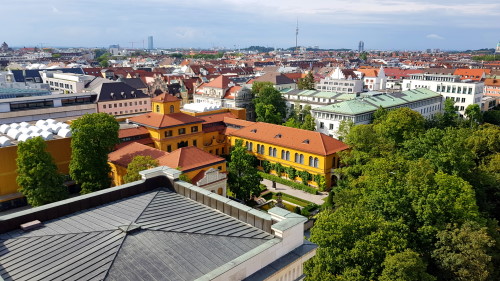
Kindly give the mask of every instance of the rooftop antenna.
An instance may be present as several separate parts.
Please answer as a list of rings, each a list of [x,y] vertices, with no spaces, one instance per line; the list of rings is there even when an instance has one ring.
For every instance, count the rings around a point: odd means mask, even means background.
[[[296,51],[298,54],[298,35],[299,31],[298,22],[298,18],[297,18],[296,33]]]

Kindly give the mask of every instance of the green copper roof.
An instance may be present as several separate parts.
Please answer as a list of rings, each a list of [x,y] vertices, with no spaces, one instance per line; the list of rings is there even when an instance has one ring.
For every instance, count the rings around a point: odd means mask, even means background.
[[[378,107],[388,108],[406,104],[410,102],[418,101],[441,96],[438,93],[424,88],[420,88],[418,89],[410,90],[399,93],[383,94],[375,96],[365,97],[359,97],[355,99],[341,102],[321,107],[315,108],[314,111],[318,111],[335,113],[349,115],[355,115],[375,111]]]

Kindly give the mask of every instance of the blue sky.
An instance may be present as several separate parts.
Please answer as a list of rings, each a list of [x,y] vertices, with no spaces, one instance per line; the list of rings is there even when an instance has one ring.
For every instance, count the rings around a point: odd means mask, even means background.
[[[175,48],[246,47],[253,45],[276,47],[290,47],[295,45],[295,29],[297,17],[299,21],[299,45],[326,48],[356,48],[360,40],[365,41],[365,49],[398,50],[423,50],[429,48],[438,48],[448,50],[460,50],[486,48],[494,48],[500,40],[500,0],[438,0],[388,1],[362,0],[353,1],[337,0],[189,0],[184,1],[158,0],[45,0],[18,0],[14,1],[0,0],[3,27],[0,36],[0,41],[5,41],[12,46],[62,46],[77,46],[92,47],[118,44],[123,47],[131,47],[131,41],[137,47],[147,46],[147,35],[154,35],[155,47]]]

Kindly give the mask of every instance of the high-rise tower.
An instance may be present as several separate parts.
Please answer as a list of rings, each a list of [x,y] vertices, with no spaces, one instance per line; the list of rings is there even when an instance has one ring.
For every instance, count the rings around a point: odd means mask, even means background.
[[[500,53],[500,41],[497,45],[495,53]]]
[[[358,47],[358,52],[360,53],[364,52],[364,42],[362,41],[360,41]]]
[[[299,29],[298,24],[298,20],[297,18],[296,33],[296,47],[295,49],[297,53],[298,51],[298,37]]]
[[[153,36],[149,36],[148,39],[148,50],[153,50],[154,46],[153,48]]]

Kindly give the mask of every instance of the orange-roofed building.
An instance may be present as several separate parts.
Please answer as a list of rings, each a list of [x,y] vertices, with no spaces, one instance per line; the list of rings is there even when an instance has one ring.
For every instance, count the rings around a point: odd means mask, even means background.
[[[496,101],[496,105],[500,105],[500,79],[492,78],[488,78],[484,80],[485,89],[484,87],[484,95],[494,97]]]
[[[194,95],[194,99],[195,103],[205,103],[226,108],[242,108],[246,109],[246,119],[250,120],[254,120],[254,112],[252,104],[252,100],[253,96],[249,87],[237,85],[226,76],[220,74],[218,77],[207,83],[200,85]]]
[[[364,90],[367,91],[375,91],[382,90],[386,89],[386,86],[387,78],[385,74],[384,68],[382,66],[378,69],[358,69],[357,71],[361,74],[364,85]]]
[[[148,156],[158,161],[159,166],[166,166],[180,170],[193,184],[224,196],[226,195],[226,159],[206,152],[194,146],[180,148],[170,153],[163,151],[138,143],[133,142],[115,151],[108,154],[108,162],[111,166],[113,182],[114,185],[120,185],[124,184],[123,178],[126,174],[129,163],[137,156]]]
[[[337,176],[335,173],[335,169],[339,168],[340,163],[338,153],[349,148],[345,143],[321,133],[278,125],[259,122],[251,124],[239,124],[240,128],[229,132],[231,146],[235,145],[236,140],[241,139],[249,152],[255,155],[260,161],[260,166],[265,169],[265,161],[275,165],[277,163],[284,167],[288,167],[293,168],[296,172],[297,180],[303,180],[300,175],[304,172],[308,173],[313,176],[308,179],[310,184],[327,188],[336,182]],[[323,177],[321,181],[317,176]],[[285,173],[286,168],[281,172]]]
[[[491,71],[490,69],[456,69],[453,74],[454,75],[459,75],[461,80],[470,80],[478,82],[483,80]]]

